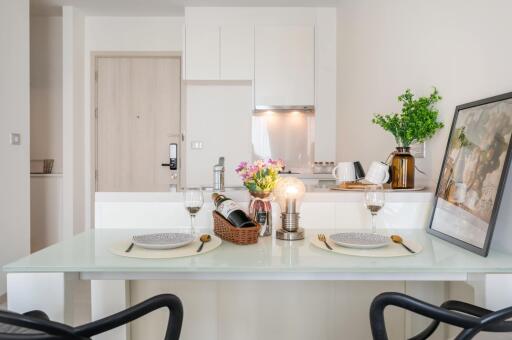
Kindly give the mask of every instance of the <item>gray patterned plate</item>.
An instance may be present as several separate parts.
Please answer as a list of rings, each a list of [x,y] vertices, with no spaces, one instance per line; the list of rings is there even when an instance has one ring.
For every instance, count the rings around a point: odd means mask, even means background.
[[[359,232],[346,232],[344,233],[338,233],[329,236],[330,240],[336,244],[344,247],[364,249],[369,249],[378,248],[386,246],[390,244],[390,238],[387,236],[378,234]]]
[[[133,239],[133,243],[138,246],[143,248],[150,249],[170,249],[182,247],[190,243],[194,240],[194,236],[190,234],[184,233],[157,233],[155,234],[150,234],[134,236]]]

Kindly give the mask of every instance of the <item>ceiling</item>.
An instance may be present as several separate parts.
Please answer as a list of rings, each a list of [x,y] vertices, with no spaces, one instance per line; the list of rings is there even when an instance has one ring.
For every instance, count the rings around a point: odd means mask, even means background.
[[[75,6],[83,11],[85,15],[110,16],[184,16],[184,6],[205,6],[266,7],[320,7],[325,6],[330,7],[336,5],[337,0],[31,0],[31,15],[38,16],[57,16],[61,15],[61,7],[67,5]]]

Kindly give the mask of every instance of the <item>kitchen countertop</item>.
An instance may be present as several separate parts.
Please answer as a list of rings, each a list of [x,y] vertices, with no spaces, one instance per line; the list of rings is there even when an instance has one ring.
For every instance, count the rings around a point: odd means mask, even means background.
[[[95,196],[96,202],[183,202],[183,192],[96,192]],[[363,198],[363,193],[359,191],[337,191],[326,188],[315,188],[309,187],[304,197],[304,202],[361,202]],[[397,192],[386,192],[386,202],[431,202],[433,198],[433,191],[426,189],[421,191]],[[250,197],[247,190],[228,190],[223,193],[237,202],[248,202]],[[211,191],[206,191],[204,196],[206,203],[211,201],[210,195]]]

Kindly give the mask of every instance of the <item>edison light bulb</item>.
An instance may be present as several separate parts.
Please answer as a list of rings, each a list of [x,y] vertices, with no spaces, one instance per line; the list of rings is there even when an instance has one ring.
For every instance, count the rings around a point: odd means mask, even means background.
[[[300,180],[294,177],[282,177],[278,182],[273,192],[277,200],[281,210],[281,213],[297,213],[300,209],[305,191],[305,187],[304,183]]]

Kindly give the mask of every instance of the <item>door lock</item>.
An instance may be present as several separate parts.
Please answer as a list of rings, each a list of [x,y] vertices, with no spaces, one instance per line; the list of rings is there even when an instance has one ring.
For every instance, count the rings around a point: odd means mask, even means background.
[[[177,143],[173,143],[169,144],[169,163],[162,163],[161,166],[165,166],[170,168],[171,171],[175,171],[178,170],[178,152],[177,147],[178,147]]]

